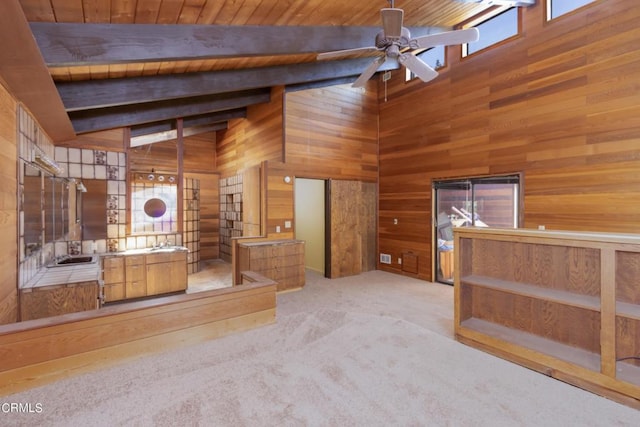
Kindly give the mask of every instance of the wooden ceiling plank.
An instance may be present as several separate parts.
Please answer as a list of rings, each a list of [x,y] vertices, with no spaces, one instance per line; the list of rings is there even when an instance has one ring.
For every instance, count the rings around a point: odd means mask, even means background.
[[[135,22],[136,6],[137,1],[133,0],[111,0],[111,15],[110,22],[116,24],[132,24]],[[71,21],[65,21],[68,22],[73,22]]]
[[[200,15],[207,0],[185,0],[178,21],[179,24],[194,24],[197,22]]]
[[[155,23],[157,22],[160,10],[157,0],[138,0],[135,11],[134,19],[134,23],[139,24],[144,24]]]
[[[67,111],[74,111],[148,102],[211,94],[218,94],[250,89],[309,82],[356,75],[360,74],[371,62],[371,57],[339,61],[328,61],[249,69],[164,75],[118,79],[94,80],[71,82],[60,82],[57,87]],[[388,60],[379,70],[393,69],[398,68],[398,64]]]
[[[20,0],[21,7],[28,21],[33,22],[55,22],[56,20],[55,13],[49,0]],[[5,13],[4,9],[1,13]]]
[[[51,4],[55,13],[55,22],[84,22],[84,16],[82,0],[51,0]]]
[[[99,64],[175,61],[179,60],[252,56],[266,56],[299,53],[311,53],[369,46],[374,44],[375,36],[379,31],[379,27],[305,27],[170,25],[84,24],[65,23],[61,24],[43,23],[32,23],[31,28],[48,66],[73,66]],[[410,29],[415,37],[442,31],[438,28],[423,27]]]
[[[83,0],[84,20],[85,23],[100,23],[111,22],[111,1],[95,0]]]
[[[155,22],[158,24],[175,24],[178,22],[181,10],[182,10],[183,0],[163,0],[156,20]],[[218,1],[213,3],[219,3]]]
[[[29,110],[48,136],[54,141],[68,140],[76,137],[56,88],[37,47],[20,4],[17,0],[3,0],[0,16],[0,74],[0,84],[5,85],[8,91]]]
[[[75,131],[79,134],[115,128],[132,126],[140,124],[167,120],[178,117],[184,117],[216,112],[223,112],[227,110],[234,110],[256,104],[270,102],[270,90],[253,90],[230,94],[183,99],[144,104],[130,105],[99,109],[80,111],[69,113]]]

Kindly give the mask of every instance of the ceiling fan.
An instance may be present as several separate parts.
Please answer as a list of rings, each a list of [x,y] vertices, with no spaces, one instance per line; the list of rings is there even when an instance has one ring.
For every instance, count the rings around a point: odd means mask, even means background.
[[[390,0],[391,7],[381,9],[381,17],[383,29],[375,36],[375,46],[328,52],[318,54],[317,59],[328,59],[355,53],[379,52],[380,54],[363,72],[353,84],[352,87],[363,87],[383,63],[388,59],[396,60],[407,68],[423,81],[427,82],[438,76],[438,72],[415,55],[412,50],[429,48],[440,45],[453,45],[477,41],[479,37],[479,32],[477,28],[470,28],[445,32],[419,37],[412,39],[409,30],[403,26],[404,10],[394,7],[394,1]]]

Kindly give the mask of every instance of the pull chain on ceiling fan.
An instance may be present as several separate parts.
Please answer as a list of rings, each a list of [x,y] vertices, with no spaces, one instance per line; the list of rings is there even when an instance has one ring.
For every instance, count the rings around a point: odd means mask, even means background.
[[[330,59],[356,53],[379,52],[380,54],[362,73],[354,83],[352,87],[363,87],[366,83],[376,72],[381,65],[388,59],[396,60],[403,65],[423,81],[427,82],[438,76],[438,72],[415,55],[412,51],[418,49],[426,49],[441,45],[455,45],[477,41],[479,37],[479,32],[477,28],[450,31],[419,37],[412,39],[409,30],[403,26],[404,10],[394,7],[394,0],[388,0],[391,7],[381,9],[382,30],[375,36],[375,46],[320,53],[316,59]]]

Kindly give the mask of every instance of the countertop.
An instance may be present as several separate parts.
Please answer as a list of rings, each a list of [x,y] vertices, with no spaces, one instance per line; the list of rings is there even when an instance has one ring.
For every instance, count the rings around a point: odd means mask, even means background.
[[[96,257],[96,262],[89,264],[85,264],[62,266],[58,266],[50,268],[46,267],[41,268],[35,276],[26,284],[20,290],[31,289],[39,287],[76,283],[96,281],[100,280],[101,268],[100,257]]]
[[[88,264],[80,264],[63,266],[47,267],[42,267],[30,281],[20,288],[22,290],[27,290],[40,287],[61,285],[85,282],[98,281],[101,279],[101,258],[105,256],[119,256],[142,255],[183,251],[188,251],[188,248],[181,246],[167,246],[169,247],[134,249],[117,252],[112,252],[101,254],[96,254],[96,262]]]

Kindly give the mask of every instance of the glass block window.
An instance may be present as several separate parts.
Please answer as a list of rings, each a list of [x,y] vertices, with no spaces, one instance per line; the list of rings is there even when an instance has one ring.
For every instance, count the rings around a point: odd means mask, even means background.
[[[178,229],[177,190],[176,176],[161,174],[135,174],[132,184],[131,201],[131,215],[132,219],[131,228],[132,234],[143,234],[176,233]]]

